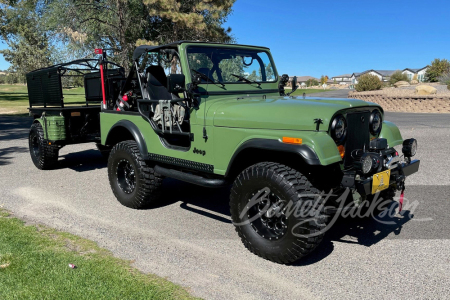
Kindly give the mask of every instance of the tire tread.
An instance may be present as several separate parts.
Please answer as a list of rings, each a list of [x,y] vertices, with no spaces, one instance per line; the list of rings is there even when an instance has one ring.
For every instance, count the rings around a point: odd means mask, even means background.
[[[257,178],[263,177],[269,180],[273,180],[282,185],[291,192],[298,195],[308,193],[318,194],[321,192],[312,185],[305,175],[294,169],[282,164],[271,162],[261,162],[249,167],[239,174],[232,187],[230,195],[230,206],[233,222],[239,222],[239,212],[234,211],[239,205],[239,195],[236,189],[241,186],[252,176]],[[243,232],[241,226],[235,226],[235,229],[245,247],[251,252],[265,259],[282,264],[286,264],[294,262],[309,254],[319,245],[323,238],[324,232],[317,236],[305,238],[303,237],[297,237],[295,242],[292,243],[282,251],[275,255],[270,255],[263,250],[256,247]],[[319,232],[325,227],[328,216],[321,212],[314,212],[315,217],[314,221],[309,222],[309,228],[304,228],[311,233]],[[311,200],[302,200],[298,199],[297,201],[313,201]]]
[[[109,159],[113,158],[117,152],[123,151],[128,152],[136,163],[137,167],[136,172],[141,180],[142,183],[138,192],[131,203],[126,203],[122,202],[120,196],[113,187],[112,190],[116,198],[124,205],[136,209],[143,209],[155,204],[160,199],[162,183],[164,177],[154,171],[154,168],[150,167],[142,157],[136,142],[133,140],[127,140],[117,144],[113,147],[109,156]],[[116,180],[114,174],[111,174],[111,169],[108,163],[108,173],[111,186],[113,186],[112,180]]]

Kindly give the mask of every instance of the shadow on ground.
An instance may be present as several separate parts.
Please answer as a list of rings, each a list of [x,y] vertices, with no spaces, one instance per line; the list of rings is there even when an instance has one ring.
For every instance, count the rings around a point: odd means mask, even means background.
[[[91,150],[86,150],[78,152],[70,153],[59,157],[58,166],[54,169],[71,169],[78,172],[84,172],[98,169],[102,169],[107,167],[107,161],[102,156],[99,151],[94,149],[89,149]]]
[[[0,149],[0,166],[10,164],[13,157],[10,155],[13,153],[19,153],[28,152],[28,148],[22,147],[7,147],[9,148],[4,148]]]
[[[32,118],[16,117],[12,117],[0,116],[0,141],[7,141],[19,139],[28,139],[29,129],[33,121]]]
[[[414,216],[408,211],[403,211],[402,215],[378,217],[377,221],[371,217],[363,219],[344,218],[339,217],[332,227],[327,231],[323,240],[316,250],[309,255],[293,265],[298,266],[313,264],[323,259],[332,253],[335,242],[352,243],[369,247],[379,242],[392,234],[396,235],[400,234],[405,223],[411,220]],[[229,197],[230,187],[218,189],[209,189],[200,187],[172,179],[165,179],[163,186],[165,196],[160,206],[170,205],[181,201],[180,208],[187,210],[202,217],[206,217],[232,225],[229,207]],[[394,210],[398,204],[394,201],[392,208]]]

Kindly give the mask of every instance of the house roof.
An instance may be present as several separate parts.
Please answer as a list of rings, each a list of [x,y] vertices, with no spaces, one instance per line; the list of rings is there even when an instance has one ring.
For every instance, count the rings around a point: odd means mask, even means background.
[[[405,68],[403,71],[409,70],[410,71],[413,73],[418,73],[418,72],[423,70],[427,68],[428,67],[429,67],[428,65],[422,68],[417,69],[409,68]]]
[[[383,76],[390,76],[397,71],[399,70],[371,70]]]
[[[358,77],[367,73],[372,72],[379,74],[381,76],[390,76],[398,70],[376,70],[370,69],[372,70],[367,70],[363,72],[357,73],[353,73],[352,76],[355,75],[355,77]]]
[[[353,75],[351,74],[344,74],[342,75],[334,76],[331,78],[349,78]]]

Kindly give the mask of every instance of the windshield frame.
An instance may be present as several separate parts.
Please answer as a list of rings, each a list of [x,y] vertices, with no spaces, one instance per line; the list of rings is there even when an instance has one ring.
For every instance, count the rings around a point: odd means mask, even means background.
[[[220,45],[196,44],[192,44],[185,47],[184,56],[189,74],[189,80],[192,80],[193,72],[190,67],[189,62],[188,56],[188,52],[190,48],[205,48],[228,49],[234,49],[238,50],[241,49],[246,51],[263,52],[267,55],[273,70],[275,76],[275,80],[265,81],[258,81],[255,83],[264,84],[273,84],[278,82],[279,78],[277,70],[274,63],[273,58],[271,54],[268,50],[269,49],[253,47],[251,48],[239,45],[235,45],[231,44],[224,45],[218,44]],[[216,81],[226,85],[237,84],[242,84],[249,85],[249,83],[242,81],[235,81],[231,82],[223,81]],[[202,82],[201,84],[209,84],[206,82]]]

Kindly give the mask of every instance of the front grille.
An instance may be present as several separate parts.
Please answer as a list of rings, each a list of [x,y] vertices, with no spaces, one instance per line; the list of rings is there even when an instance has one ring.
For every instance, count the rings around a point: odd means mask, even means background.
[[[345,168],[353,166],[353,159],[351,156],[352,151],[359,149],[364,149],[364,145],[366,149],[368,149],[370,140],[369,125],[370,112],[356,112],[347,114],[347,136],[345,144],[345,151],[344,164]]]

